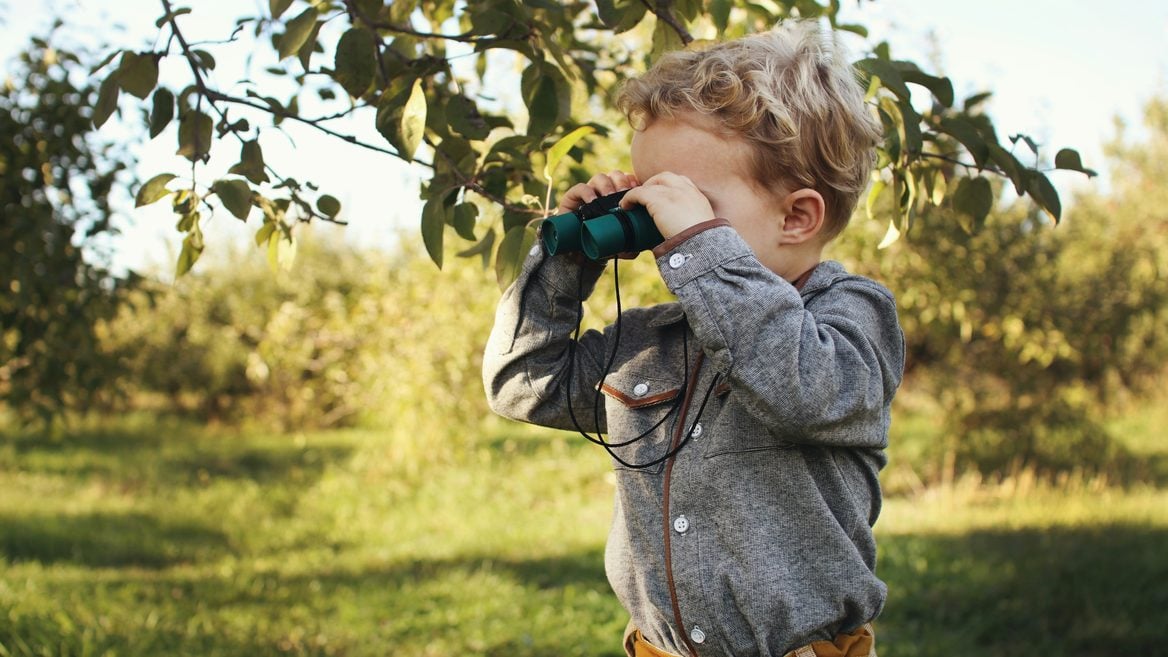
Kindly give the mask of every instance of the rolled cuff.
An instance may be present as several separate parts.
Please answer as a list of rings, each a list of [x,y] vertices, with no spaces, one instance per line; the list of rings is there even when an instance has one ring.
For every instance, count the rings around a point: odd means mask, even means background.
[[[674,235],[659,245],[652,249],[653,255],[658,258],[668,253],[691,237],[711,228],[723,226],[730,226],[730,222],[724,218],[715,218],[694,225]]]

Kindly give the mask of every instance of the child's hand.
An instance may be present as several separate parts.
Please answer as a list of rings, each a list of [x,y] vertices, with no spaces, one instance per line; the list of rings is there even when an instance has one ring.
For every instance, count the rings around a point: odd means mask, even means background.
[[[634,187],[640,184],[634,175],[619,171],[614,171],[607,174],[600,173],[595,175],[586,183],[579,183],[570,188],[561,200],[557,213],[560,214],[573,211],[582,205],[603,196]]]
[[[716,218],[710,201],[688,177],[666,171],[656,174],[635,189],[631,190],[621,201],[621,207],[628,208],[636,203],[646,207],[664,238],[668,239],[692,226]]]

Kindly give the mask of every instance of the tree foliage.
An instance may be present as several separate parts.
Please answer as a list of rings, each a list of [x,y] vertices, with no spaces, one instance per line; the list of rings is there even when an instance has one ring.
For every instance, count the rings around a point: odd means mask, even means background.
[[[263,218],[255,241],[270,250],[293,239],[295,225],[313,220],[340,221],[340,203],[306,183],[282,176],[264,157],[261,123],[300,122],[344,141],[429,168],[429,176],[421,186],[420,232],[429,255],[441,267],[450,234],[462,241],[461,255],[494,261],[501,280],[508,277],[531,239],[531,223],[546,212],[549,182],[541,174],[547,150],[562,137],[586,125],[607,136],[614,88],[666,52],[713,36],[733,38],[793,17],[819,19],[866,37],[864,26],[838,24],[839,1],[656,0],[541,1],[489,0],[464,4],[449,0],[269,0],[267,14],[241,18],[229,40],[254,39],[254,58],[268,73],[212,83],[217,43],[190,42],[182,29],[188,14],[200,9],[160,0],[159,36],[150,50],[114,50],[106,61],[94,121],[99,126],[116,110],[121,91],[137,99],[151,136],[177,121],[178,155],[190,162],[189,176],[162,171],[139,190],[139,204],[170,199],[185,237],[177,273],[185,273],[203,252],[203,225],[213,197],[240,220],[259,208]],[[1045,172],[1050,167],[1090,172],[1070,148],[1051,154],[1025,134],[1002,139],[992,121],[978,110],[989,94],[957,99],[950,79],[931,74],[916,63],[894,58],[887,43],[869,44],[855,68],[869,84],[869,100],[886,130],[871,202],[892,198],[887,243],[914,227],[921,199],[933,198],[980,222],[990,213],[996,187],[987,176],[1000,177],[1058,221],[1062,205]],[[167,57],[186,61],[186,83],[159,85],[159,62]],[[239,149],[239,162],[225,171],[199,172],[212,150]],[[373,126],[381,140],[363,140],[334,126],[345,117]],[[586,140],[568,150],[577,160],[592,147]],[[576,182],[578,170],[559,185]]]
[[[937,401],[945,420],[945,442],[933,446],[937,469],[997,472],[1020,466],[1048,472],[1100,468],[1122,461],[1122,445],[1103,428],[1107,412],[1160,382],[1168,359],[1168,234],[1162,210],[1168,199],[1161,182],[1168,153],[1168,105],[1160,99],[1149,104],[1147,112],[1148,141],[1131,145],[1120,138],[1110,147],[1117,189],[1109,194],[1081,193],[1063,225],[1053,230],[1032,207],[1018,203],[992,208],[982,222],[943,206],[922,205],[911,246],[899,243],[886,258],[870,258],[871,246],[880,236],[871,225],[846,230],[834,254],[850,261],[854,269],[886,281],[895,290],[906,336],[912,388]]]
[[[0,399],[20,414],[48,417],[65,406],[82,406],[102,384],[111,365],[99,352],[93,330],[96,323],[112,311],[116,281],[83,248],[111,231],[109,196],[125,167],[124,156],[93,138],[92,127],[96,89],[84,84],[85,72],[77,54],[56,48],[49,40],[37,38],[11,65],[0,95],[0,234]]]

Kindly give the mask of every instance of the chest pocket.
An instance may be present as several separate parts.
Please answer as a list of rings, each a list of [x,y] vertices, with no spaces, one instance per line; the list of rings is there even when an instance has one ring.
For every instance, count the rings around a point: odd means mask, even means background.
[[[608,442],[614,445],[611,450],[623,460],[632,464],[643,464],[659,459],[668,452],[672,430],[675,424],[681,389],[677,381],[639,375],[634,372],[617,371],[611,374],[600,389],[606,398],[605,407],[609,431]],[[649,473],[661,473],[664,463],[645,468],[629,468],[614,459],[614,467],[619,470],[628,470]]]

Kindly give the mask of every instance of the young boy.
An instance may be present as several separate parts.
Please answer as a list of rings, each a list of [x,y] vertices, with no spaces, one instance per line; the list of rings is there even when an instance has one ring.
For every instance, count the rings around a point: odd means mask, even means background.
[[[903,370],[903,340],[891,292],[873,281],[847,273],[839,263],[820,260],[823,247],[844,228],[869,177],[880,132],[847,60],[813,22],[788,22],[773,31],[701,50],[673,52],[623,90],[619,102],[637,131],[632,144],[633,173],[602,174],[567,191],[562,213],[604,194],[632,188],[620,203],[645,205],[666,241],[654,250],[661,275],[678,302],[624,312],[620,330],[590,331],[573,341],[580,293],[590,294],[603,268],[573,255],[548,256],[537,246],[500,304],[484,361],[484,381],[492,409],[505,416],[550,427],[606,431],[617,471],[614,519],[606,550],[607,578],[632,618],[625,645],[630,655],[874,656],[871,626],[886,598],[886,587],[874,574],[876,551],[871,528],[881,507],[878,472],[884,464],[891,402]],[[597,386],[605,394],[602,407],[594,412]]]

